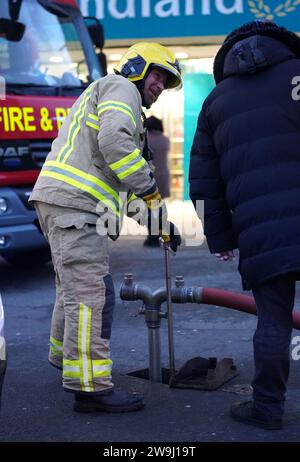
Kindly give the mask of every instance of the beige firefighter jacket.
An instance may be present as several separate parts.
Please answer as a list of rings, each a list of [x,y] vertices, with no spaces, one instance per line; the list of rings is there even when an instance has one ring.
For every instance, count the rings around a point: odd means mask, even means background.
[[[31,195],[28,201],[40,201],[61,206],[73,208],[102,215],[103,206],[118,217],[122,215],[128,195],[142,197],[152,193],[157,188],[150,166],[142,156],[145,135],[142,118],[142,106],[141,97],[136,86],[122,76],[116,75],[108,75],[91,84],[76,101],[60,130],[58,136],[53,142],[51,151],[47,157]]]

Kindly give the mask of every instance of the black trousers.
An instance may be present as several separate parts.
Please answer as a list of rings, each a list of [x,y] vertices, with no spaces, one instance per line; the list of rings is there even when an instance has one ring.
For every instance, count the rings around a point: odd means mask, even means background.
[[[257,306],[258,321],[256,330],[253,339],[255,367],[255,375],[252,383],[253,391],[254,407],[268,418],[281,418],[284,412],[284,405],[286,389],[289,373],[290,364],[289,349],[293,325],[292,314],[295,297],[295,289],[296,275],[290,273],[272,279],[252,290]]]

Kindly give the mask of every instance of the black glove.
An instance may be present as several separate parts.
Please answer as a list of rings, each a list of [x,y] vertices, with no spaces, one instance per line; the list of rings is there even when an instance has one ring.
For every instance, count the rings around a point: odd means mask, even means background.
[[[148,217],[147,218],[147,224],[149,232],[149,235],[158,235],[162,237],[164,241],[169,243],[172,250],[176,253],[178,245],[181,245],[181,237],[179,232],[176,226],[171,222],[167,220],[167,209],[164,201],[161,197],[157,188],[153,193],[143,197],[142,199],[144,200],[147,206]],[[145,222],[141,222],[141,224],[146,224]]]
[[[168,221],[166,221],[165,226],[166,224],[165,229],[161,230],[161,235],[165,243],[166,242],[170,244],[171,249],[175,252],[177,251],[178,246],[180,246],[182,241],[178,228],[172,222]]]

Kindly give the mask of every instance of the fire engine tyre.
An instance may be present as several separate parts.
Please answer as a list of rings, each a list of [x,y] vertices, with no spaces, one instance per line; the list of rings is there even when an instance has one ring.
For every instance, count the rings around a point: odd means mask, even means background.
[[[23,252],[19,252],[15,254],[7,255],[3,255],[3,258],[11,265],[20,267],[24,268],[28,268],[46,264],[47,262],[51,261],[51,254],[50,249],[45,249],[35,250]]]

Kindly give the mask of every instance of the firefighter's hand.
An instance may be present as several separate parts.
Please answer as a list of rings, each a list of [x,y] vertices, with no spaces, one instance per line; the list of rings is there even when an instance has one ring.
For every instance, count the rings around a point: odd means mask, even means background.
[[[180,246],[182,241],[181,238],[178,228],[172,222],[168,221],[166,221],[164,227],[160,232],[162,239],[170,245],[171,249],[175,252],[177,251],[178,246]]]
[[[164,201],[162,198],[157,188],[156,191],[148,196],[144,196],[143,199],[146,203],[148,211],[148,226],[149,234],[155,235],[159,234],[165,242],[169,243],[172,250],[176,252],[179,245],[181,245],[181,237],[179,232],[176,226],[171,222],[167,221],[167,209]]]
[[[234,259],[234,254],[232,250],[227,250],[229,251],[223,251],[219,253],[215,253],[215,256],[221,260],[224,261],[232,261],[230,260]]]
[[[149,194],[146,196],[142,197],[142,198],[145,202],[147,206],[148,210],[157,210],[163,206],[164,206],[164,202],[163,199],[162,199],[158,189],[156,189],[153,193]]]
[[[144,223],[141,224],[147,224],[148,229],[150,235],[161,235],[160,230],[166,228],[165,223],[167,223],[167,210],[165,202],[161,197],[157,189],[154,193],[143,198],[146,204],[147,210],[145,217]]]

